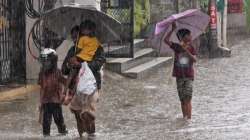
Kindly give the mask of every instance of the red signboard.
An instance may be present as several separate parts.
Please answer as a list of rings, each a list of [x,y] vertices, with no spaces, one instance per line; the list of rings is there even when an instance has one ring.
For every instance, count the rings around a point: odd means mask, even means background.
[[[214,5],[210,7],[210,28],[212,29],[216,29],[217,27],[217,14],[215,5]]]
[[[228,13],[242,13],[243,11],[243,0],[228,0]]]

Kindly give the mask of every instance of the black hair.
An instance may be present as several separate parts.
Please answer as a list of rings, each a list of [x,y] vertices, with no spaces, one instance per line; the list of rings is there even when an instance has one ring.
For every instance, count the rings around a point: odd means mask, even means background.
[[[43,67],[42,65],[42,71],[50,72],[56,69],[57,69],[58,56],[55,54],[51,53],[46,56],[47,57],[39,56],[42,58],[40,58],[42,62]],[[47,62],[50,61],[50,66],[46,65],[43,65]]]
[[[94,22],[90,20],[86,20],[80,24],[80,30],[85,29],[89,29],[87,30],[93,31],[88,35],[92,37],[95,36],[96,29],[96,25],[95,22]]]
[[[181,41],[186,35],[190,35],[191,33],[191,31],[185,28],[181,29],[180,28],[177,32],[177,34],[176,34],[179,41]]]
[[[76,31],[77,33],[80,29],[81,28],[77,25],[72,28],[70,33],[72,34]]]

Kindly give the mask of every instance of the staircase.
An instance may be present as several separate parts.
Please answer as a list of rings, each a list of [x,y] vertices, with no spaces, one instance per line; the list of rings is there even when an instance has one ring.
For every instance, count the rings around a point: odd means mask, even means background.
[[[144,44],[144,40],[140,39],[136,39],[138,40],[134,40],[134,58],[108,58],[107,60],[106,69],[110,70],[112,71],[123,75],[134,79],[140,79],[144,77],[157,68],[163,66],[165,66],[171,62],[172,58],[170,57],[156,57],[156,52],[151,48],[146,48]],[[118,49],[112,51],[112,53],[123,51],[124,50]]]

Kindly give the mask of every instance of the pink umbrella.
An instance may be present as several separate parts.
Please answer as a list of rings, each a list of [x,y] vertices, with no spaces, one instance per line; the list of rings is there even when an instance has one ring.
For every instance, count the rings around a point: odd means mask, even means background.
[[[178,43],[179,41],[176,35],[176,33],[179,29],[184,28],[189,29],[191,32],[192,37],[193,41],[195,39],[203,33],[204,33],[209,23],[210,19],[210,17],[206,14],[197,9],[192,9],[184,11],[184,12],[172,15],[168,18],[161,21],[156,24],[155,31],[155,35],[153,41],[154,42],[159,42],[153,45],[154,48],[158,49],[161,54],[168,53],[169,53],[170,50],[168,46],[163,41],[164,38],[171,29],[172,27],[172,23],[175,22],[177,26],[177,28],[175,32],[172,35],[170,39],[172,41]]]

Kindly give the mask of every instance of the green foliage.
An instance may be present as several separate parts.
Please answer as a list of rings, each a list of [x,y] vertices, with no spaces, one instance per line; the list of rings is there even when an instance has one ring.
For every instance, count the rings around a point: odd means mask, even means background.
[[[250,0],[245,0],[244,3],[244,10],[246,14],[247,26],[248,31],[250,31]]]
[[[225,3],[224,5],[225,1],[223,0],[217,0],[217,11],[223,13],[224,11]]]
[[[150,0],[134,0],[134,35],[135,37],[139,35],[142,29],[146,27],[145,26],[149,24],[150,20]],[[130,9],[119,9],[121,10],[113,9],[108,9],[107,13],[122,23],[127,23],[130,19]]]
[[[134,36],[138,36],[143,28],[147,25],[149,24],[150,20],[150,4],[149,0],[135,0],[134,3],[135,1],[134,14]]]
[[[200,0],[200,6],[202,10],[203,11],[207,13],[208,12],[209,0]]]

